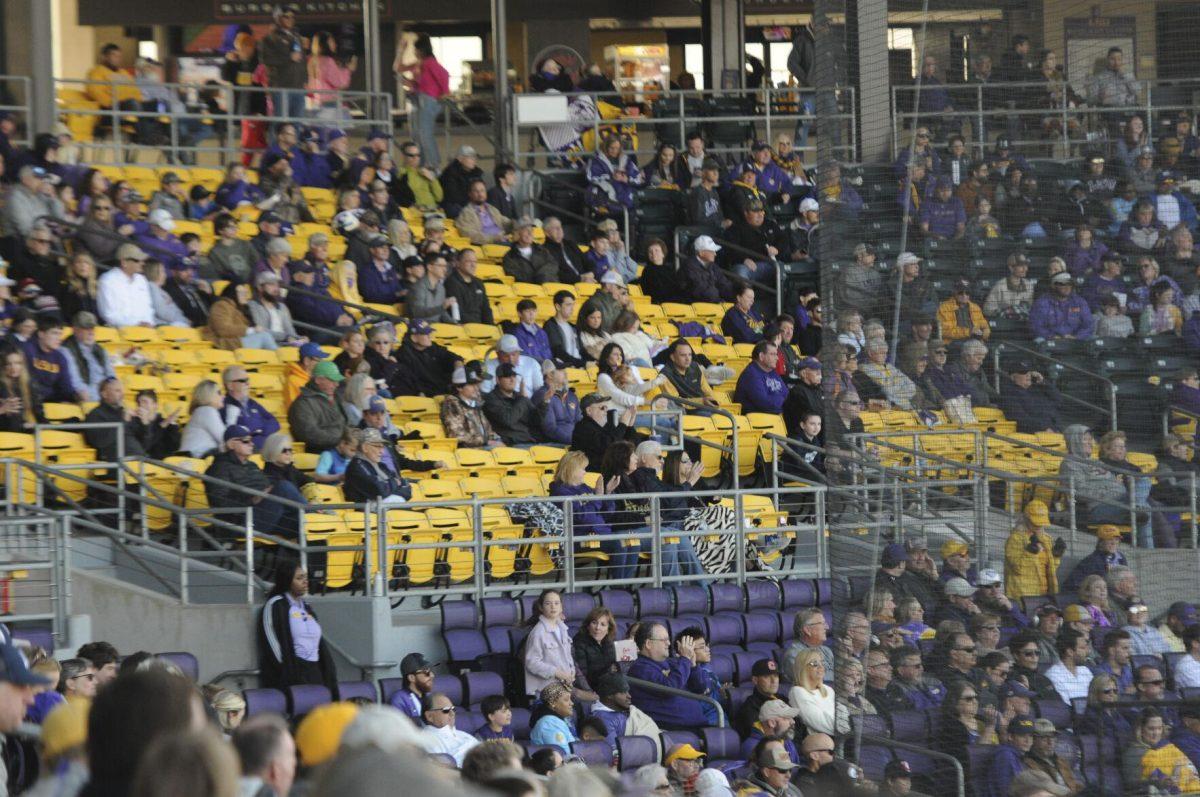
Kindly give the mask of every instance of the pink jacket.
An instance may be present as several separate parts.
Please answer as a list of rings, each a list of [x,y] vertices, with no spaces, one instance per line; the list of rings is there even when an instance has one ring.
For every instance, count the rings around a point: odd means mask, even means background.
[[[337,103],[337,96],[327,90],[339,91],[344,90],[350,85],[352,73],[349,68],[341,65],[333,58],[329,56],[320,56],[317,60],[317,75],[308,81],[307,90],[317,92],[313,95],[321,105]],[[321,93],[322,88],[327,91]]]
[[[556,628],[550,626],[542,617],[531,631],[525,642],[525,655],[524,662],[526,695],[537,695],[547,685],[556,679],[555,672],[560,671],[575,672],[572,643],[566,624],[560,620]]]
[[[433,56],[421,60],[419,72],[414,81],[414,87],[417,93],[425,94],[437,99],[441,98],[449,94],[449,75],[447,71]]]

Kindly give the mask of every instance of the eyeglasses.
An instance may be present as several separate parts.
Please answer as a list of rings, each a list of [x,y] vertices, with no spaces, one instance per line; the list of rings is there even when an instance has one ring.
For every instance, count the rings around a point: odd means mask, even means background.
[[[1138,682],[1138,686],[1160,686],[1165,683],[1164,679],[1160,679],[1150,680],[1146,680]]]
[[[1101,694],[1109,695],[1118,693],[1118,689],[1111,687],[1100,690]]]
[[[814,660],[807,662],[807,666],[811,668],[824,667],[823,663],[819,661]]]
[[[245,444],[252,444],[252,439],[248,437],[241,438],[234,438],[230,441]]]
[[[284,453],[289,454],[293,453],[294,449],[290,447],[286,448],[280,449],[280,453]]]
[[[660,642],[670,644],[670,638],[648,638],[647,641],[652,642]]]
[[[416,158],[420,156],[420,153],[416,151],[406,151],[402,152],[404,156],[410,158]]]
[[[811,753],[823,753],[832,755],[836,752],[834,748],[819,748],[821,749],[812,750]]]
[[[73,680],[77,679],[82,678],[86,679],[90,681],[94,681],[96,676],[95,673],[83,673],[76,675],[69,678],[66,680]]]
[[[111,211],[114,207],[111,205],[95,205],[95,211]]]
[[[978,700],[978,696],[973,694],[971,695],[964,695],[960,697],[960,701],[973,701]]]
[[[1000,627],[996,625],[988,625],[986,626],[981,626],[978,630],[985,631],[999,631]]]
[[[975,653],[977,649],[976,647],[972,646],[973,647],[954,648],[954,651],[958,652],[971,653]]]
[[[248,377],[233,379],[229,380],[230,383],[247,383],[250,381]]]

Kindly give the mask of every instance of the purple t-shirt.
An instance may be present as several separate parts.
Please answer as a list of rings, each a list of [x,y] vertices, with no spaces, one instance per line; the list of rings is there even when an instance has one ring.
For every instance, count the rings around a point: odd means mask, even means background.
[[[948,238],[954,237],[958,223],[965,225],[966,216],[963,204],[957,197],[951,197],[948,201],[942,202],[934,198],[927,199],[921,207],[919,216],[921,223],[929,225],[929,233]]]

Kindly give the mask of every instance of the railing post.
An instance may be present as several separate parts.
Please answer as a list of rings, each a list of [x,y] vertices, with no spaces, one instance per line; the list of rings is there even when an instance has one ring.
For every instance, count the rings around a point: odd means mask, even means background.
[[[986,153],[986,145],[987,137],[984,119],[983,88],[983,83],[976,84],[977,106],[977,128],[974,135],[975,143],[980,149],[979,157],[983,158]]]
[[[246,507],[246,514],[245,558],[246,574],[246,597],[247,603],[252,605],[255,601],[254,588],[254,569],[253,565],[254,545],[254,535],[253,512],[252,507]]]
[[[486,565],[486,555],[487,549],[484,544],[482,506],[477,495],[472,499],[472,524],[474,529],[473,542],[475,554],[474,562],[475,580],[475,593],[477,605],[482,605],[487,570]]]
[[[299,559],[300,565],[307,573],[308,569],[308,564],[307,555],[308,551],[307,528],[307,513],[298,510],[298,519],[299,517],[298,529]]]
[[[369,500],[364,507],[363,517],[364,521],[363,548],[363,592],[364,598],[373,595],[374,579],[373,555],[372,534],[375,518],[370,509]]]
[[[1061,121],[1063,150],[1062,158],[1070,158],[1070,142],[1068,108],[1068,88],[1069,84],[1064,77],[1060,94],[1062,117]]]
[[[1072,556],[1076,556],[1077,530],[1076,499],[1075,479],[1073,474],[1068,479],[1068,490],[1067,494],[1069,519],[1070,525],[1070,552]]]
[[[187,515],[183,513],[178,513],[178,540],[180,556],[179,570],[180,582],[180,601],[185,605],[189,603],[189,570],[188,563],[189,557],[187,547]]]
[[[653,584],[657,588],[662,587],[664,558],[663,553],[663,542],[661,522],[661,508],[658,496],[651,496],[651,511],[650,515],[652,538],[651,563]]]
[[[736,576],[738,586],[744,586],[746,577],[746,563],[745,558],[748,530],[744,521],[745,517],[743,493],[739,490],[734,493],[735,524],[737,549],[736,554]]]
[[[1198,538],[1197,531],[1198,527],[1197,522],[1197,491],[1196,493],[1197,480],[1195,470],[1189,473],[1190,486],[1189,495],[1189,504],[1191,535],[1192,548],[1197,550],[1197,542]]]
[[[821,577],[827,577],[829,572],[827,533],[827,509],[828,487],[817,489],[815,496],[815,521],[816,527],[815,531],[818,563],[818,571]]]
[[[563,554],[563,559],[566,564],[565,569],[567,591],[574,591],[575,577],[575,534],[573,514],[570,497],[563,503],[565,547]]]
[[[377,540],[377,575],[375,581],[375,596],[388,597],[390,588],[389,583],[391,575],[389,549],[390,543],[387,519],[387,505],[381,500],[376,509],[375,518],[378,531]],[[369,503],[364,509],[364,514],[370,511]]]
[[[769,146],[772,141],[772,121],[771,117],[772,95],[772,89],[768,85],[764,90],[765,100],[764,118],[765,126],[765,139]]]

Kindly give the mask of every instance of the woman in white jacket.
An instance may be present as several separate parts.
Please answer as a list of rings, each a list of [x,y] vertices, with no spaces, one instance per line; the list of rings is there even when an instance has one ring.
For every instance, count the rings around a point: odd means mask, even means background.
[[[561,594],[554,590],[544,590],[534,604],[533,611],[536,619],[525,642],[524,663],[526,694],[535,697],[551,682],[558,681],[572,687],[577,675],[572,646],[572,640],[563,617]]]
[[[836,701],[834,689],[824,683],[825,674],[825,665],[820,649],[809,649],[803,651],[797,656],[792,674],[794,686],[790,689],[788,697],[789,703],[801,712],[798,719],[804,723],[810,733],[825,733],[835,737],[839,733],[836,720]]]
[[[635,407],[646,403],[645,394],[667,380],[660,374],[650,382],[644,382],[638,370],[635,366],[628,369],[633,380],[618,380],[618,371],[625,366],[626,360],[624,352],[620,345],[609,342],[601,352],[599,363],[599,375],[597,381],[597,391],[609,397],[612,404],[621,408]]]
[[[665,342],[652,337],[640,328],[640,317],[634,312],[626,310],[621,312],[614,321],[611,342],[620,346],[629,364],[636,366],[651,367],[653,357],[667,346]]]
[[[214,380],[203,380],[195,386],[189,409],[190,417],[182,432],[180,448],[194,457],[202,458],[219,452],[222,448],[226,426],[222,417],[222,410],[224,399],[220,386]]]

